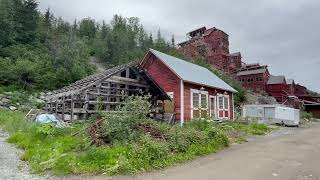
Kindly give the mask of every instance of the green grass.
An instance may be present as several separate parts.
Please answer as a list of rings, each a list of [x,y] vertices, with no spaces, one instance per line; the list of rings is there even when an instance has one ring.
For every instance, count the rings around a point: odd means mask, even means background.
[[[216,126],[224,132],[228,137],[231,143],[242,143],[247,141],[246,138],[247,136],[254,135],[264,135],[273,130],[272,129],[272,128],[264,124],[255,123],[247,124],[242,123],[238,122],[224,122],[226,123],[217,124]]]
[[[108,146],[98,147],[90,145],[90,141],[85,130],[88,124],[74,124],[72,128],[59,129],[49,125],[41,125],[30,122],[23,121],[24,114],[19,112],[0,111],[0,127],[11,134],[7,142],[12,143],[25,150],[24,154],[21,156],[21,160],[28,161],[34,173],[42,173],[49,171],[56,175],[79,174],[100,174],[105,173],[109,175],[122,174],[127,174],[164,168],[194,159],[199,156],[210,154],[218,151],[229,145],[229,140],[225,133],[232,131],[239,131],[251,134],[264,134],[269,130],[266,126],[257,124],[247,125],[236,123],[215,124],[211,122],[201,121],[195,121],[188,123],[182,128],[147,120],[144,123],[152,124],[152,126],[161,130],[167,138],[164,140],[157,140],[148,135],[144,135],[132,142],[116,142]]]

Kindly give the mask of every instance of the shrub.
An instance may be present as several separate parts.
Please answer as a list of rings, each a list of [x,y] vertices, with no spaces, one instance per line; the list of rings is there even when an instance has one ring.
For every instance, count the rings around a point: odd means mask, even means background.
[[[305,119],[309,119],[309,120],[314,116],[312,114],[304,111],[303,113],[302,111],[301,118]]]
[[[130,155],[132,156],[132,159],[130,160],[135,168],[139,170],[150,170],[153,168],[161,168],[165,166],[165,164],[161,163],[166,160],[170,153],[171,152],[169,147],[167,143],[163,141],[157,141],[147,135],[145,135],[141,137],[140,141],[136,144],[132,146],[132,151]]]
[[[54,133],[54,125],[50,124],[43,124],[39,125],[36,129],[36,133],[41,136],[46,137],[46,136],[51,135]]]
[[[136,140],[140,133],[137,129],[137,125],[141,123],[146,119],[147,115],[150,111],[151,105],[148,101],[149,96],[130,96],[125,102],[123,107],[120,108],[118,112],[107,113],[103,114],[103,122],[102,126],[99,130],[100,135],[110,140],[115,141],[129,141]]]
[[[213,123],[212,121],[205,119],[193,119],[192,121],[185,123],[185,125],[183,126],[188,127],[192,127],[198,130],[203,131],[211,127],[212,127]]]
[[[191,127],[185,127],[181,128],[181,127],[176,126],[172,128],[171,128],[167,135],[166,136],[168,139],[169,146],[172,152],[186,152],[189,147],[193,144],[205,144],[207,139],[207,138],[206,134],[202,131],[196,130],[195,128]]]
[[[265,134],[270,130],[267,125],[258,123],[252,123],[248,126],[249,130],[249,134],[250,133],[254,135],[263,135]]]

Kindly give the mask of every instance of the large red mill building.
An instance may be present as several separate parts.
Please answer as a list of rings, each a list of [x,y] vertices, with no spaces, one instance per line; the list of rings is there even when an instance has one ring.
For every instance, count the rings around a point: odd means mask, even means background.
[[[241,56],[240,52],[232,53],[229,52],[229,43],[228,36],[225,32],[214,27],[206,30],[206,27],[203,27],[187,33],[188,39],[187,41],[178,44],[178,50],[188,57],[194,58],[200,56],[204,57],[207,62],[215,67],[220,70],[230,74],[235,74],[240,67],[241,69]]]
[[[291,79],[287,80],[286,81],[285,76],[274,76],[269,73],[267,65],[260,65],[259,63],[249,64],[242,62],[242,57],[240,52],[232,53],[229,52],[229,43],[228,34],[221,30],[214,27],[209,29],[203,27],[187,33],[188,40],[178,44],[178,50],[186,56],[194,59],[200,56],[204,58],[208,64],[210,64],[214,67],[230,75],[241,83],[243,87],[255,93],[261,93],[265,92],[275,98],[279,103],[288,105],[294,107],[301,107],[301,105],[319,103],[320,97],[313,97],[308,94],[307,90],[304,86],[297,84]]]

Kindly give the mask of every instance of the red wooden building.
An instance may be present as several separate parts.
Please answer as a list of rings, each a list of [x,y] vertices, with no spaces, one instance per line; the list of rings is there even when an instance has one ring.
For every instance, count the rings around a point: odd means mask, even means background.
[[[313,115],[314,118],[316,118],[320,119],[320,103],[315,103],[313,104],[306,104],[305,106],[305,110]]]
[[[286,81],[285,76],[275,76],[271,75],[267,83],[266,89],[268,94],[274,97],[278,102],[282,103],[286,101],[287,99],[288,94],[287,91],[287,85]]]
[[[287,93],[291,95],[295,95],[295,81],[292,79],[286,79],[287,88],[286,89]]]
[[[238,81],[240,81],[243,87],[257,93],[266,92],[266,86],[270,76],[267,66],[262,66],[259,64],[246,64],[242,66],[242,68],[238,71],[237,76]]]
[[[176,120],[180,120],[181,123],[193,119],[191,118],[208,117],[215,117],[218,119],[234,119],[234,100],[233,95],[236,91],[230,86],[207,69],[189,62],[168,55],[155,50],[150,49],[150,51],[145,56],[141,64],[143,68],[147,73],[167,94],[171,96],[174,103],[174,111],[176,115]]]
[[[241,69],[241,56],[240,52],[232,53],[229,52],[229,43],[228,36],[225,32],[214,27],[206,30],[206,27],[203,27],[187,33],[188,40],[177,45],[179,46],[178,50],[188,57],[195,58],[199,56],[204,57],[207,62],[212,65],[218,69],[231,74],[235,74],[240,67]]]

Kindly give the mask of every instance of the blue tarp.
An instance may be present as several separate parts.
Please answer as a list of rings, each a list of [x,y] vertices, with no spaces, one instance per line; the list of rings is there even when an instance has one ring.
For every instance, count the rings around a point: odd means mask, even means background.
[[[65,124],[59,121],[54,115],[50,114],[40,114],[42,115],[38,115],[36,118],[36,122],[43,124],[45,124],[50,123],[55,124],[56,127],[65,127]]]

